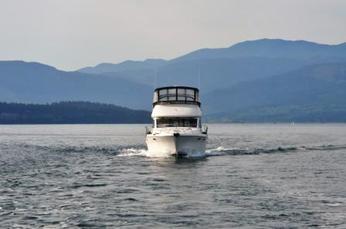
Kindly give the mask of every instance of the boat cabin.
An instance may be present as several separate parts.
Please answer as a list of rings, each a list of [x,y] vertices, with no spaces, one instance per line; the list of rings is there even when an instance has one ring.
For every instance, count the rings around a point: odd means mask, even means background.
[[[197,88],[182,86],[172,86],[170,87],[165,87],[157,88],[154,92],[152,117],[154,121],[153,126],[155,128],[176,127],[201,128],[201,115],[199,95],[199,91]]]
[[[153,102],[153,106],[157,105],[158,104],[195,104],[199,106],[200,106],[199,95],[199,91],[197,88],[182,86],[173,86],[171,87],[165,87],[157,88],[154,92]]]

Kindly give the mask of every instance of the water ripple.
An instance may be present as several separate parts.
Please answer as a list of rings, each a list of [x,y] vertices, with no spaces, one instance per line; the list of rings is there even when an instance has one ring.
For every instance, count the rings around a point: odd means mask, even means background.
[[[6,127],[7,134],[0,134],[0,220],[2,228],[76,228],[80,227],[109,228],[123,227],[128,228],[173,228],[177,227],[226,228],[242,227],[247,228],[304,228],[309,227],[344,228],[346,224],[346,192],[345,145],[346,128],[333,125],[304,126],[296,125],[292,128],[278,125],[261,126],[233,125],[211,126],[208,146],[207,157],[199,160],[150,157],[144,145],[143,126],[123,125],[108,127],[105,135],[105,126],[92,126],[88,127],[75,125],[66,127],[53,126],[49,128],[45,126],[25,127]],[[71,129],[74,134],[66,134],[66,129]]]

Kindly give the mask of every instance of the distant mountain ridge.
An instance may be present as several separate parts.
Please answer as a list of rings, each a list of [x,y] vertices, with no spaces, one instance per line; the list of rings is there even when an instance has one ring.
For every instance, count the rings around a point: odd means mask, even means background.
[[[257,122],[266,122],[270,121],[287,122],[293,121],[298,122],[346,122],[346,62],[344,63],[320,64],[305,67],[295,71],[272,77],[260,80],[242,83],[227,89],[217,90],[205,96],[205,103],[208,104],[207,111],[210,120],[222,120],[246,122],[250,121]]]
[[[96,74],[102,74],[116,78],[120,78],[152,86],[155,81],[157,86],[173,85],[180,84],[201,87],[202,91],[209,92],[224,87],[229,87],[238,83],[272,76],[304,67],[312,64],[342,62],[346,60],[346,43],[335,45],[328,45],[305,41],[290,41],[278,39],[261,39],[252,41],[245,41],[226,48],[208,49],[200,49],[168,61],[161,60],[158,65],[148,67],[147,61],[141,62],[136,62],[135,66],[126,65],[126,70],[122,67],[126,62],[118,64],[111,64],[106,73],[100,64],[93,68],[83,69],[80,71]],[[146,66],[139,69],[138,66]],[[112,72],[111,69],[117,69]]]
[[[300,40],[296,41],[291,41],[279,39],[262,39],[258,40],[241,42],[228,48],[208,49],[200,49],[175,59],[172,61],[177,61],[199,59],[228,58],[251,57],[277,58],[294,59],[324,58],[329,58],[331,57],[345,59],[346,43],[335,45],[329,45]]]
[[[170,85],[183,85],[199,87],[201,91],[202,107],[209,120],[214,121],[297,121],[343,121],[343,113],[346,106],[341,98],[345,97],[345,83],[346,43],[335,45],[328,45],[305,41],[291,41],[276,39],[263,39],[252,41],[245,41],[226,48],[216,49],[201,49],[170,60],[154,59],[149,59],[145,61],[126,61],[119,64],[101,64],[95,67],[89,67],[73,72],[61,71],[53,67],[37,63],[29,63],[21,61],[0,61],[0,101],[9,102],[40,103],[48,103],[62,101],[87,101],[113,104],[138,109],[151,109],[152,93],[154,87]]]
[[[150,103],[147,102],[152,93],[152,88],[142,84],[133,82],[123,79],[116,79],[105,76],[97,75],[93,75],[77,72],[69,72],[61,71],[49,66],[37,63],[31,63],[20,61],[0,61],[0,101],[7,102],[36,103],[47,103],[63,101],[85,101],[109,103],[132,108],[137,108],[141,109],[150,107]]]
[[[162,59],[147,59],[143,61],[135,61],[129,60],[122,62],[118,64],[106,63],[101,63],[94,67],[86,67],[79,70],[77,71],[81,72],[94,74],[98,74],[114,72],[121,72],[131,70],[139,70],[146,69],[153,70],[160,67],[164,65],[167,61]]]

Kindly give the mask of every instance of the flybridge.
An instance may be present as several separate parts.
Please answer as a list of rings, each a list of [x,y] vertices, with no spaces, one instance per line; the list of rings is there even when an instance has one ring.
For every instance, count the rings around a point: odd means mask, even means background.
[[[155,89],[154,94],[153,102],[153,106],[157,105],[158,104],[194,104],[200,106],[199,95],[199,91],[197,88],[182,86],[173,86],[169,87],[163,87]]]

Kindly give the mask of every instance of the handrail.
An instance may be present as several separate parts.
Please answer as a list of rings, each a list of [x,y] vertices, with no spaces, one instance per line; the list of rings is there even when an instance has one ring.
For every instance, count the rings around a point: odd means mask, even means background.
[[[152,129],[150,127],[146,126],[145,125],[145,130],[146,134],[151,134],[152,133]]]
[[[199,89],[195,87],[185,86],[168,86],[164,87],[159,87],[154,90],[157,91],[168,89],[188,89],[193,90],[198,92],[199,90]]]
[[[189,104],[196,105],[200,106],[201,104],[200,102],[196,101],[185,101],[177,100],[174,100],[170,101],[161,101],[153,102],[153,108],[155,105],[162,104]]]
[[[202,132],[203,134],[207,134],[208,132],[208,127],[209,126],[206,125],[202,126]]]

